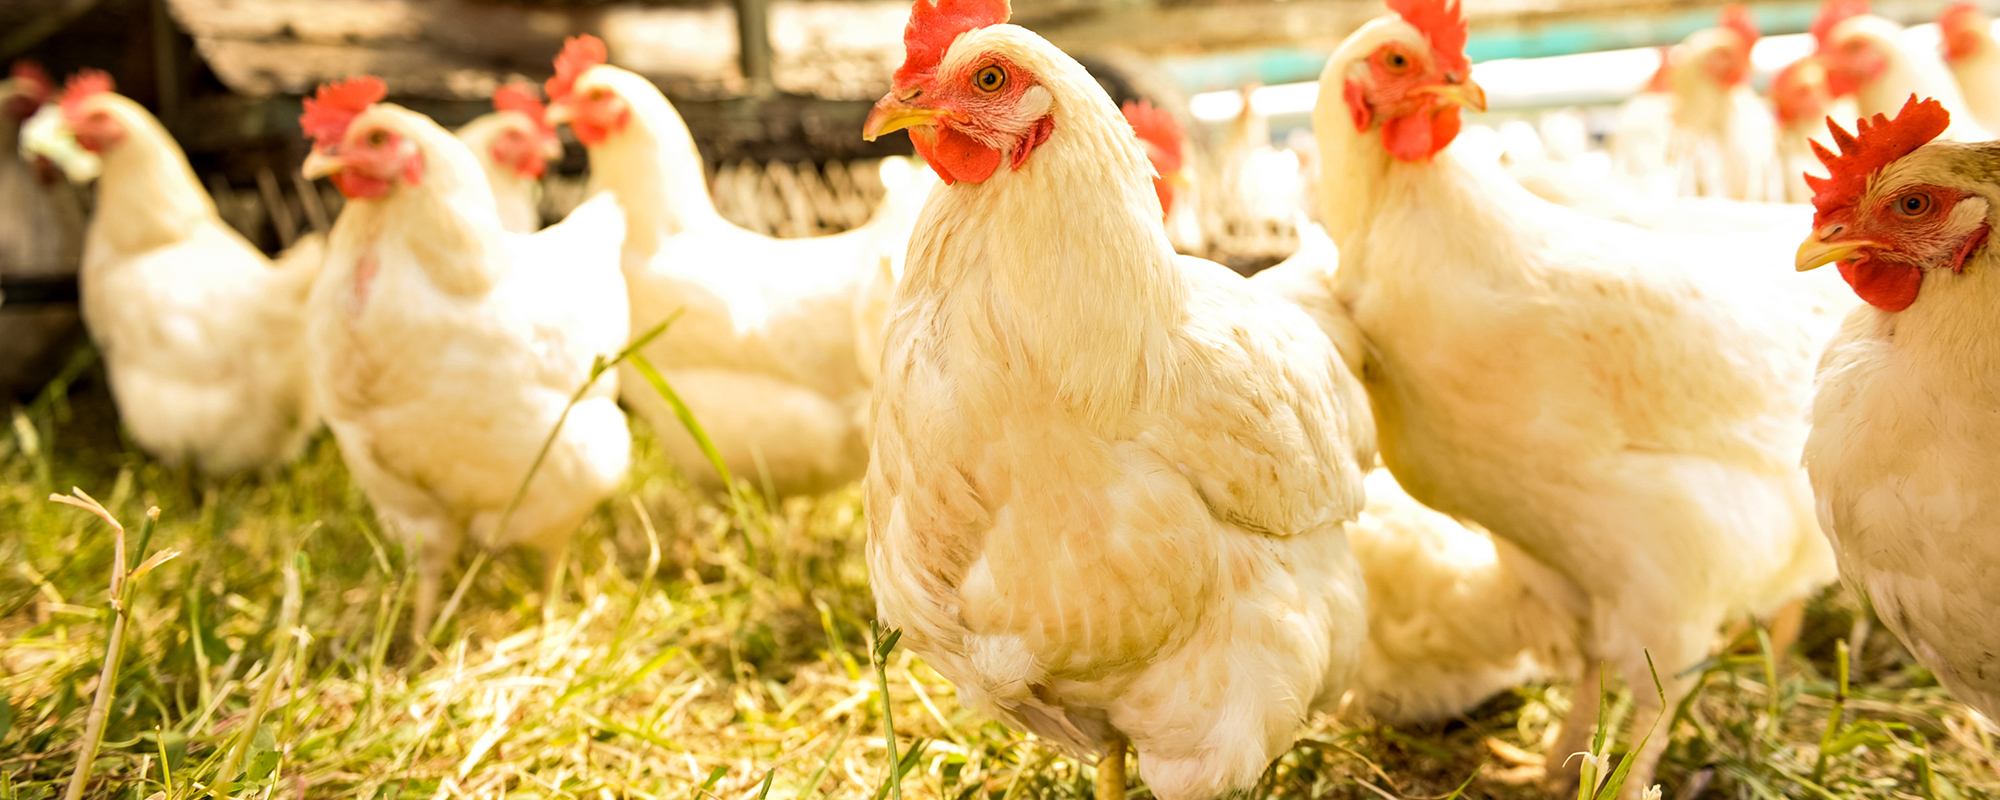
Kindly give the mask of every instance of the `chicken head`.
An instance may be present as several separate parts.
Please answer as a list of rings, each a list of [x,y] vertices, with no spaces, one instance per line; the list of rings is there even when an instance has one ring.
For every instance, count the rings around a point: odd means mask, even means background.
[[[885,133],[907,128],[917,151],[948,185],[961,181],[980,183],[991,177],[1005,160],[1015,170],[1027,162],[1034,149],[1048,139],[1055,129],[1051,95],[1038,78],[1002,41],[992,46],[954,47],[962,33],[1006,22],[1011,12],[1006,0],[940,0],[935,4],[917,3],[904,33],[906,60],[895,72],[892,91],[878,101],[865,123],[864,137],[871,141]]]
[[[424,172],[423,156],[413,138],[395,129],[393,118],[374,118],[366,114],[370,106],[386,97],[386,89],[379,77],[363,76],[321,86],[315,97],[306,98],[300,124],[306,135],[314,141],[314,148],[301,169],[306,178],[328,177],[345,198],[369,201],[384,198],[399,181],[413,186],[420,183]]]
[[[120,97],[114,93],[114,82],[106,72],[93,69],[84,69],[70,77],[61,100],[62,118],[80,147],[100,156],[124,140],[128,131],[128,123],[121,118]]]
[[[1991,21],[1972,0],[1961,0],[1947,7],[1940,15],[1937,21],[1940,29],[1942,51],[1947,61],[1956,62],[1975,55],[1991,40],[1990,31]]]
[[[561,158],[562,146],[548,117],[547,109],[530,86],[508,84],[500,87],[494,93],[493,104],[500,119],[500,125],[488,146],[493,163],[509,166],[522,179],[533,180],[543,177],[548,162]]]
[[[1836,97],[1855,93],[1862,85],[1880,76],[1888,68],[1888,56],[1873,37],[1857,35],[1854,27],[1842,24],[1850,20],[1869,15],[1869,4],[1864,0],[1827,0],[1809,28],[1816,42],[1815,56],[1826,69],[1830,89]]]
[[[1460,107],[1484,110],[1487,102],[1482,88],[1470,79],[1470,65],[1464,50],[1468,27],[1458,0],[1392,0],[1387,4],[1399,16],[1374,23],[1363,33],[1372,39],[1368,57],[1351,63],[1344,78],[1343,95],[1353,126],[1361,133],[1379,127],[1386,150],[1399,161],[1426,161],[1453,141],[1460,129]]]
[[[1833,98],[1829,88],[1826,69],[1816,58],[1808,57],[1789,64],[1774,76],[1770,89],[1776,116],[1780,124],[1789,127],[1797,124],[1816,122],[1825,116]]]
[[[1859,121],[1853,134],[1830,122],[1831,132],[1841,152],[1836,155],[1814,142],[1814,150],[1831,177],[1807,176],[1816,209],[1813,232],[1797,251],[1796,267],[1802,271],[1837,262],[1841,275],[1864,301],[1884,311],[1899,312],[1916,301],[1927,271],[1961,272],[1968,257],[1987,242],[1991,204],[1975,183],[1960,176],[1988,174],[1985,169],[1965,171],[1961,162],[1969,146],[1945,143],[1919,157],[1910,157],[1948,128],[1951,116],[1937,100],[1912,97],[1893,120],[1881,115]]]
[[[0,118],[11,124],[18,124],[33,115],[50,98],[53,88],[47,75],[36,62],[21,59],[12,65],[9,78],[5,81],[0,81]]]
[[[605,75],[594,73],[593,68],[606,64],[607,48],[602,40],[586,34],[568,39],[555,61],[555,75],[546,82],[546,89],[553,106],[548,117],[551,124],[568,123],[585,145],[599,145],[613,134],[625,129],[631,119],[631,107],[621,94],[609,84]]]

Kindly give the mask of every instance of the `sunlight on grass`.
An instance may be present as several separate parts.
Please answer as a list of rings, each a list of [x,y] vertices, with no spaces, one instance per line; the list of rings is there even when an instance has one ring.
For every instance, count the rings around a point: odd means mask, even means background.
[[[773,798],[1082,798],[1090,795],[1090,767],[960,707],[950,686],[875,624],[863,555],[865,528],[858,489],[770,504],[755,490],[718,498],[692,489],[636,418],[634,470],[623,490],[579,531],[556,598],[523,553],[500,552],[467,582],[450,635],[427,657],[398,635],[413,578],[407,554],[380,530],[324,434],[298,463],[269,474],[210,482],[148,462],[121,443],[100,376],[85,363],[68,386],[9,416],[0,440],[0,769],[0,800],[54,800],[72,788],[90,798]],[[1670,788],[1703,785],[1706,798],[1972,798],[2000,791],[1989,736],[1882,632],[1867,636],[1855,603],[1835,591],[1813,604],[1798,657],[1769,658],[1752,635],[1699,669],[1697,695],[1653,729],[1672,740],[1659,777]],[[1444,726],[1392,729],[1323,721],[1266,773],[1259,798],[1544,798],[1537,769],[1493,754],[1560,760],[1545,738],[1568,707],[1569,687],[1529,686]],[[47,499],[75,486],[102,498],[103,518]],[[1630,692],[1613,691],[1602,707],[1610,725],[1630,715]],[[133,547],[106,525],[146,519]],[[1603,741],[1604,765],[1624,751]]]

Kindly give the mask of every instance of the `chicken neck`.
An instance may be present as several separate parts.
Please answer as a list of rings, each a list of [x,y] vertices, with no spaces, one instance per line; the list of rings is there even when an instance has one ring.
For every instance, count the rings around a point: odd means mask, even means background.
[[[376,244],[385,240],[401,241],[436,286],[456,296],[484,295],[497,281],[506,262],[503,254],[504,240],[493,196],[478,161],[459,141],[427,118],[393,106],[381,105],[376,108],[398,115],[403,123],[396,128],[416,142],[424,164],[423,178],[417,185],[399,184],[379,200],[351,201],[334,229],[335,240],[347,246]]]
[[[140,253],[186,240],[203,224],[222,224],[211,197],[199,184],[182,150],[157,120],[132,103],[128,109],[121,103],[116,114],[128,133],[122,142],[102,154],[102,171],[98,181],[96,209],[87,236],[91,242],[109,248],[109,252],[93,247],[99,255],[89,261]]]
[[[1916,367],[1930,372],[1935,381],[1975,386],[1992,386],[2000,372],[2000,328],[1993,325],[1993,309],[2000,306],[2000,248],[1990,241],[1968,260],[1962,273],[1956,275],[1945,269],[1927,270],[1918,300],[1903,311],[1891,313],[1865,307],[1859,313],[1878,315],[1877,328],[1900,353],[1907,354]],[[1989,224],[1993,224],[2000,215],[1989,210]]]
[[[619,74],[619,95],[629,103],[633,118],[623,129],[590,149],[591,191],[608,190],[615,192],[627,215],[626,251],[651,255],[666,238],[688,231],[729,225],[718,213],[708,192],[703,162],[682,119],[663,95],[637,75]]]
[[[1080,66],[1060,52],[1023,48],[1008,52],[1041,78],[1051,95],[1055,130],[1016,170],[1004,165],[983,183],[962,182],[933,194],[914,235],[902,293],[905,304],[938,304],[955,331],[975,334],[1000,362],[1014,364],[1051,386],[1080,419],[1108,434],[1132,406],[1167,386],[1166,334],[1184,314],[1189,290],[1160,220],[1149,161],[1120,113]]]

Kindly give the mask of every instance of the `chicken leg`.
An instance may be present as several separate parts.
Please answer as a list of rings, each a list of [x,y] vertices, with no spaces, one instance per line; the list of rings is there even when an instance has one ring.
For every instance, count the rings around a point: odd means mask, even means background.
[[[1124,736],[1113,730],[1107,737],[1105,754],[1097,762],[1095,780],[1095,795],[1098,800],[1123,800],[1126,796],[1125,761],[1127,742]]]
[[[1572,707],[1561,722],[1553,745],[1545,755],[1546,779],[1551,792],[1557,796],[1567,796],[1575,793],[1581,780],[1582,762],[1576,756],[1581,753],[1585,759],[1594,756],[1590,751],[1591,736],[1597,724],[1602,695],[1602,662],[1591,657],[1573,687]]]

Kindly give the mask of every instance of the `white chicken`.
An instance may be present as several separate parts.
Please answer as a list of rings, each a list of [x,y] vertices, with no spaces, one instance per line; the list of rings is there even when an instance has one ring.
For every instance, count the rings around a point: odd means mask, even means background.
[[[1938,52],[1915,46],[1904,39],[1902,28],[1894,22],[1868,13],[1868,0],[1825,0],[1810,29],[1817,43],[1814,57],[1826,68],[1829,85],[1836,96],[1854,95],[1860,115],[1895,113],[1911,95],[1936,99],[1952,114],[1952,126],[1944,136],[1959,141],[1984,141],[1993,138],[1970,111],[1963,93]]]
[[[480,164],[461,142],[424,116],[385,102],[382,81],[365,77],[323,87],[306,104],[301,126],[316,143],[302,170],[310,177],[327,175],[348,200],[331,233],[326,264],[307,306],[312,379],[345,461],[387,527],[405,537],[418,562],[413,632],[421,638],[432,624],[441,577],[466,535],[487,548],[526,544],[555,556],[585,516],[618,486],[628,466],[631,440],[617,400],[617,376],[604,374],[563,417],[571,396],[587,383],[594,359],[615,354],[627,339],[626,297],[618,265],[624,218],[614,199],[604,195],[581,205],[564,222],[531,236],[505,232]],[[510,518],[507,507],[558,421],[562,427]]]
[[[1804,460],[1846,582],[1869,599],[1876,614],[1953,695],[1990,716],[2000,716],[2000,591],[1991,575],[2000,557],[2000,400],[2000,331],[1992,313],[2000,298],[2000,260],[1989,234],[2000,218],[2000,195],[1992,181],[2000,162],[1995,143],[1932,142],[1951,122],[1942,103],[1912,99],[1893,120],[1881,116],[1859,123],[1854,134],[1836,133],[1840,153],[1821,151],[1829,178],[1814,178],[1817,224],[1794,258],[1800,271],[1838,261],[1840,274],[1867,304],[1851,314],[1823,357]]]
[[[1970,111],[1985,131],[2000,131],[2000,43],[1993,37],[1991,20],[1975,2],[1960,0],[1947,7],[1937,20],[1944,56]]]
[[[1586,601],[1576,647],[1587,667],[1550,759],[1554,764],[1585,747],[1596,718],[1598,664],[1638,687],[1652,684],[1647,655],[1658,665],[1670,709],[1690,687],[1683,670],[1703,660],[1721,623],[1732,616],[1773,611],[1831,579],[1834,567],[1798,463],[1816,347],[1852,301],[1831,284],[1812,297],[1789,291],[1763,268],[1785,245],[1770,235],[1672,236],[1605,221],[1537,199],[1490,164],[1468,163],[1447,148],[1459,129],[1459,107],[1485,105],[1465,58],[1466,24],[1458,6],[1439,0],[1391,0],[1395,14],[1367,22],[1336,49],[1322,76],[1314,126],[1323,144],[1322,210],[1341,257],[1333,298],[1366,340],[1365,383],[1371,396],[1386,464],[1412,496],[1438,511],[1476,522],[1548,567]],[[1668,741],[1662,733],[1637,750],[1626,793],[1637,798]],[[1640,687],[1632,716],[1642,733],[1664,706]]]
[[[305,368],[301,305],[318,269],[323,246],[317,237],[305,240],[274,263],[223,222],[182,152],[159,122],[138,104],[114,92],[109,75],[88,69],[72,77],[61,100],[64,123],[79,144],[102,159],[95,210],[88,226],[79,276],[83,319],[104,360],[121,420],[135,443],[168,464],[190,464],[211,476],[278,465],[295,458],[319,422]]]
[[[1392,724],[1439,721],[1471,710],[1490,696],[1528,682],[1577,673],[1576,641],[1587,603],[1567,581],[1505,541],[1423,506],[1404,492],[1387,470],[1375,469],[1365,480],[1367,505],[1359,519],[1348,526],[1350,546],[1368,585],[1368,638],[1346,711]],[[1365,366],[1365,340],[1334,296],[1339,251],[1320,226],[1303,220],[1298,224],[1302,246],[1292,257],[1251,277],[1252,283],[1295,302],[1329,336],[1351,371]]]
[[[1718,26],[1692,33],[1675,52],[1670,78],[1674,99],[1674,131],[1668,157],[1681,172],[1681,194],[1749,201],[1783,201],[1783,183],[1776,152],[1776,131],[1771,111],[1750,87],[1751,51],[1761,33],[1745,7],[1731,4],[1722,11]]]
[[[702,162],[684,122],[658,89],[637,74],[605,64],[606,47],[593,36],[569,40],[547,85],[554,118],[571,126],[590,153],[592,189],[616,193],[629,221],[624,257],[634,331],[645,330],[678,313],[671,329],[642,352],[665,377],[713,442],[732,472],[783,494],[815,492],[843,485],[860,476],[868,457],[863,425],[869,382],[858,366],[853,316],[859,291],[878,274],[885,245],[906,240],[910,219],[882,214],[862,228],[829,237],[778,240],[740,228],[719,216],[706,188]],[[717,476],[669,406],[635,370],[626,368],[624,400],[649,421],[672,459],[696,483],[714,487]]]
[[[1373,446],[1365,402],[1326,338],[1296,309],[1211,261],[1176,256],[1167,238],[1146,154],[1118,109],[1078,63],[1035,34],[1008,23],[1005,0],[917,0],[905,32],[906,60],[866,125],[869,138],[904,127],[946,186],[934,190],[911,240],[908,267],[890,320],[874,409],[874,450],[868,477],[869,564],[880,617],[958,689],[962,701],[1078,753],[1099,755],[1099,797],[1122,796],[1122,756],[1128,738],[1153,795],[1170,800],[1213,797],[1251,787],[1315,709],[1337,703],[1356,667],[1365,632],[1364,588],[1342,528],[1363,506],[1361,480]]]
[[[532,233],[541,227],[541,181],[549,162],[562,158],[562,146],[553,126],[547,120],[545,107],[531,85],[504,84],[496,90],[492,99],[495,110],[472,120],[454,133],[474,154],[479,161],[493,191],[504,229],[518,233]]]

